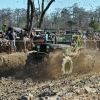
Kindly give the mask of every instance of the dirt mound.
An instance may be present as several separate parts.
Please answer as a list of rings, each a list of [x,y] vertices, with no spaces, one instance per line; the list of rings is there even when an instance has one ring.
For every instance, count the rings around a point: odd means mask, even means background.
[[[84,50],[84,52],[77,56],[73,57],[73,65],[74,65],[73,69],[73,73],[79,73],[79,74],[83,73],[87,73],[92,71],[93,72],[99,72],[100,71],[99,64],[100,66],[99,58],[100,60],[100,56],[98,55],[100,55],[100,51],[94,50]]]
[[[29,65],[30,62],[32,62],[30,56],[30,54],[32,58],[32,52],[26,52],[28,53],[21,52],[17,52],[15,53],[9,54],[1,53],[0,56],[0,76],[4,75],[2,76],[15,75],[13,74],[17,73],[17,70],[19,73],[20,70],[25,68],[25,66]]]
[[[8,55],[4,55],[0,56],[0,76],[5,75],[3,76],[11,75],[15,75],[17,79],[18,78],[23,78],[30,77],[34,80],[47,80],[59,77],[62,73],[61,71],[61,67],[58,66],[61,66],[60,61],[61,63],[61,58],[60,60],[58,56],[55,60],[51,58],[51,62],[52,60],[53,62],[49,64],[48,61],[48,59],[44,59],[42,62],[41,59],[38,63],[37,59],[34,59],[34,54],[33,52],[29,52],[27,53],[16,53]],[[94,72],[98,72],[100,71],[99,64],[100,66],[100,62],[98,60],[100,59],[99,54],[100,56],[100,51],[92,50],[84,50],[84,52],[79,55],[75,55],[77,56],[72,57],[73,65],[73,69],[72,73],[76,73],[80,74],[87,73],[92,71]]]

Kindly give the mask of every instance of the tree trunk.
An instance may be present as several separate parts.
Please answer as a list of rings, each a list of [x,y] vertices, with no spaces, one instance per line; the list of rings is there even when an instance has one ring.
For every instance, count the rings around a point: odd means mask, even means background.
[[[29,0],[28,0],[27,7],[27,31],[29,28],[29,16],[30,4]]]
[[[40,17],[38,29],[39,27],[40,29],[43,21],[44,16],[46,12],[49,8],[50,6],[55,0],[51,0],[48,4],[44,10],[44,0],[42,0],[42,13]]]
[[[33,26],[33,21],[35,9],[34,2],[31,1],[33,0],[28,0],[27,11],[27,25],[28,37],[30,37],[30,32]]]

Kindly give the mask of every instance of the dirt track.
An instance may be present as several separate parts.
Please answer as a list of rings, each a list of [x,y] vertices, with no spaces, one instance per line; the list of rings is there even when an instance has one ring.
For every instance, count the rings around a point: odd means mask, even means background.
[[[100,87],[99,81],[100,83],[100,61],[99,63],[100,55],[100,51],[94,50],[84,50],[84,52],[83,53],[72,58],[73,62],[73,73],[70,75],[65,75],[58,78],[57,77],[61,74],[59,73],[58,72],[57,65],[56,65],[52,67],[48,66],[47,60],[45,58],[44,62],[39,62],[37,65],[34,59],[33,61],[34,55],[33,56],[32,52],[28,53],[14,53],[10,55],[4,55],[6,54],[0,55],[4,58],[2,59],[4,60],[0,59],[0,69],[2,69],[3,73],[0,73],[1,78],[0,81],[0,87],[2,91],[0,91],[0,99],[2,100],[6,100],[10,99],[12,100],[16,100],[16,98],[21,98],[21,96],[26,94],[29,93],[30,93],[39,98],[42,97],[47,97],[52,98],[49,100],[56,100],[59,96],[62,98],[64,97],[66,99],[59,99],[60,100],[81,100],[79,99],[86,100],[99,100],[100,94],[99,86]],[[54,79],[55,73],[56,75],[56,79]],[[47,81],[42,81],[44,80],[49,80]],[[8,68],[11,68],[9,71]],[[4,77],[5,75],[6,77],[6,78]],[[52,96],[53,94],[53,98]]]
[[[39,80],[42,79],[47,80],[52,79],[61,75],[61,71],[58,66],[60,65],[61,66],[59,62],[60,62],[59,58],[55,59],[57,60],[52,60],[52,64],[50,65],[48,65],[48,60],[41,61],[37,63],[37,60],[34,60],[34,54],[31,52],[27,52],[29,53],[15,53],[8,55],[5,54],[1,55],[0,56],[0,69],[1,73],[0,76],[4,75],[5,76],[12,75],[16,75],[18,77],[23,76],[27,77],[31,77],[31,78]],[[79,55],[77,55],[73,57],[72,56],[73,66],[73,72],[71,73],[79,73],[77,74],[92,72],[90,71],[94,72],[98,72],[100,71],[99,64],[100,66],[100,62],[98,61],[100,58],[100,51],[94,50],[84,50],[84,52]],[[20,75],[23,74],[25,75]],[[6,71],[6,75],[5,73]],[[18,73],[20,74],[17,74]]]

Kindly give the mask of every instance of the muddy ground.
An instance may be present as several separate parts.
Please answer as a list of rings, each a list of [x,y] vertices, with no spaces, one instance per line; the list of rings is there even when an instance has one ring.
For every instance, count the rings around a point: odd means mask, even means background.
[[[19,97],[19,99],[24,95],[30,93],[34,96],[35,99],[34,100],[42,98],[49,98],[45,100],[49,100],[94,100],[99,100],[100,94],[100,83],[99,85],[100,77],[100,61],[99,63],[100,55],[100,51],[94,50],[84,50],[82,54],[72,57],[73,65],[73,71],[71,75],[64,75],[60,76],[60,73],[57,68],[48,66],[46,59],[42,62],[40,61],[37,65],[37,60],[32,60],[34,59],[34,55],[32,52],[24,53],[13,53],[9,55],[3,54],[0,55],[0,78],[1,76],[0,83],[0,99],[3,100],[17,100]],[[61,99],[64,97],[66,99]]]

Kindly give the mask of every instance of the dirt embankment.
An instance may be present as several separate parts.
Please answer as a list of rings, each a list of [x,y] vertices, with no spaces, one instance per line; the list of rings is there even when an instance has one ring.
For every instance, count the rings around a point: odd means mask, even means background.
[[[31,52],[24,53],[20,52],[22,53],[15,53],[8,55],[6,54],[0,55],[0,76],[2,76],[15,75],[17,78],[30,77],[34,80],[47,80],[52,79],[56,77],[60,76],[61,73],[59,72],[58,63],[55,63],[51,66],[48,65],[48,60],[46,59],[43,61],[37,62],[36,58],[35,60],[34,58],[34,54]],[[92,50],[84,50],[84,52],[79,55],[72,57],[73,65],[73,72],[71,73],[76,73],[80,74],[87,73],[92,71],[93,72],[99,72],[100,70],[99,66],[100,64],[99,60],[100,58],[100,51]],[[58,60],[53,62],[61,61],[59,60],[61,59],[56,59]]]
[[[10,54],[1,53],[0,56],[0,76],[5,75],[5,76],[10,75],[16,74],[14,73],[18,70],[19,72],[21,70],[30,64],[32,64],[29,62],[33,62],[31,60],[33,56],[32,53],[33,52],[26,52],[28,53],[21,52],[18,52]]]

